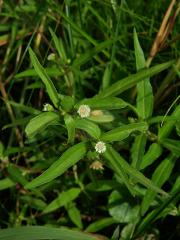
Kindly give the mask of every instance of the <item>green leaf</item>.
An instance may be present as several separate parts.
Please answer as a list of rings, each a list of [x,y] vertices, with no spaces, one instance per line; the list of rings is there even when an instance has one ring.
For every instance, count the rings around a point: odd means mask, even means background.
[[[162,139],[160,143],[166,148],[168,149],[174,154],[178,157],[180,156],[180,141],[171,139]]]
[[[104,154],[103,154],[105,158],[109,161],[110,165],[110,166],[114,171],[120,178],[124,183],[127,188],[134,197],[135,194],[132,183],[129,180],[127,173],[121,164],[119,164],[119,160],[118,162],[116,158],[115,158],[113,149],[111,147],[107,146],[107,148]]]
[[[67,113],[64,117],[65,124],[68,132],[68,143],[74,143],[75,133],[75,123],[74,119],[69,115]]]
[[[58,94],[56,89],[53,83],[47,74],[45,70],[40,63],[35,54],[31,48],[29,48],[29,52],[32,63],[38,75],[41,79],[45,85],[49,96],[55,107],[58,107],[59,101]]]
[[[109,86],[110,72],[110,67],[109,63],[106,67],[106,68],[103,75],[102,86],[102,90],[103,90]]]
[[[153,94],[152,89],[149,78],[145,78],[144,80],[138,83],[137,84],[137,110],[139,114],[140,118],[144,119],[142,120],[146,119],[152,115],[153,107]],[[140,45],[137,34],[135,28],[134,31],[134,43],[136,62],[136,66],[137,70],[141,70],[141,69],[145,68],[146,62],[143,51]]]
[[[51,181],[57,177],[63,174],[67,169],[71,167],[84,157],[84,156],[86,152],[86,143],[82,142],[80,143],[75,145],[66,150],[59,159],[52,164],[48,169],[39,176],[25,186],[26,188],[31,189],[39,186],[43,184],[47,183]]]
[[[35,135],[44,129],[48,126],[53,124],[57,122],[59,119],[59,115],[57,113],[53,112],[44,112],[42,113],[30,120],[30,121],[26,127],[25,130],[26,133],[29,138],[33,137]]]
[[[75,127],[82,130],[86,132],[91,136],[96,139],[100,139],[99,138],[101,134],[101,131],[99,127],[94,123],[91,122],[91,121],[84,119],[76,119],[75,122]]]
[[[101,110],[97,110],[97,111],[101,111],[101,112],[95,113],[96,109],[95,111],[90,113],[93,114],[89,117],[87,118],[90,120],[97,123],[108,123],[114,121],[114,116],[108,112],[106,111],[105,113],[103,110],[103,113]]]
[[[115,109],[119,109],[124,108],[128,106],[128,103],[119,98],[115,97],[108,97],[104,98],[95,97],[88,99],[85,99],[81,101],[77,104],[76,103],[76,107],[77,109],[80,105],[85,104],[92,108],[93,109],[110,110]]]
[[[68,215],[71,220],[79,229],[83,229],[83,223],[82,225],[81,215],[79,210],[75,205],[73,202],[70,202],[66,208],[66,209],[68,213]]]
[[[14,107],[15,107],[20,110],[27,113],[31,114],[36,115],[42,112],[32,107],[24,105],[23,104],[12,101],[7,101],[8,103]]]
[[[119,168],[122,168],[124,172],[130,176],[131,178],[150,189],[154,191],[162,194],[167,195],[167,193],[162,190],[157,186],[149,179],[144,176],[141,172],[136,170],[136,169],[129,165],[129,163],[122,158],[119,154],[119,153],[114,150],[111,146],[107,145],[107,149],[105,153],[103,154],[105,158],[109,161],[112,166],[114,165],[114,171],[118,173],[119,172]]]
[[[78,197],[81,191],[81,189],[77,188],[72,188],[59,194],[59,196],[55,199],[48,205],[47,206],[42,213],[45,214],[56,210],[67,205],[68,203],[72,201]]]
[[[60,227],[56,228],[43,226],[28,226],[24,227],[15,228],[1,229],[0,232],[0,240],[12,240],[13,236],[13,240],[38,240],[36,239],[46,240],[50,239],[57,240],[66,240],[64,239],[73,240],[98,240],[98,237],[94,237],[82,232],[79,232],[74,230],[70,230],[66,228]]]
[[[44,201],[40,199],[33,196],[23,195],[25,196],[21,196],[20,199],[21,201],[27,204],[29,204],[27,205],[31,207],[29,208],[31,208],[42,211],[47,205]]]
[[[141,218],[137,227],[136,233],[134,235],[135,237],[140,235],[142,233],[155,221],[165,208],[169,206],[172,202],[176,200],[178,202],[180,198],[179,189],[179,187],[175,189],[174,190],[173,192],[172,190],[170,196],[166,198],[163,202],[161,202],[157,208],[152,211],[146,216],[143,218]]]
[[[22,173],[19,168],[15,165],[14,164],[10,164],[8,167],[8,170],[9,176],[15,183],[19,183],[23,186],[25,186],[28,182],[22,174]]]
[[[117,225],[117,221],[114,219],[110,217],[106,217],[108,218],[104,218],[96,221],[92,223],[86,228],[86,232],[97,232],[101,230],[110,226],[111,225],[116,223]]]
[[[135,205],[137,206],[130,205],[130,203],[128,202],[123,202],[122,196],[120,195],[118,191],[113,191],[110,196],[109,199],[108,204],[109,202],[109,213],[113,218],[115,220],[120,223],[128,223],[136,220],[138,216],[139,208],[139,206]]]
[[[102,97],[116,96],[134,86],[139,82],[147,78],[159,73],[164,70],[170,67],[174,62],[175,61],[170,61],[165,63],[157,65],[148,69],[146,69],[142,70],[135,74],[131,74],[131,75],[121,80],[120,80],[113,84],[108,88],[102,91],[98,96],[104,98]]]
[[[87,62],[95,56],[100,52],[101,52],[106,48],[112,45],[114,41],[114,39],[110,39],[108,40],[101,42],[103,43],[96,44],[96,46],[92,49],[83,54],[81,54],[78,58],[74,60],[73,65],[73,67],[79,67]]]
[[[161,139],[166,138],[168,137],[175,125],[177,121],[178,120],[169,120],[168,122],[167,120],[161,128],[159,128],[158,137],[159,141],[161,141]],[[174,111],[171,115],[171,117],[175,117],[176,119],[180,119],[180,104],[178,105],[177,105]]]
[[[61,104],[62,108],[67,112],[71,111],[74,105],[74,99],[73,98],[69,96],[66,96],[62,99]]]
[[[44,69],[46,73],[49,77],[53,77],[62,76],[63,74],[64,73],[60,71],[60,69],[55,66],[51,67],[45,68]],[[38,76],[37,72],[33,69],[29,69],[27,70],[26,70],[15,75],[15,78],[19,78],[34,77]]]
[[[113,180],[108,180],[102,179],[104,180],[100,180],[93,182],[92,182],[87,185],[86,186],[86,190],[89,191],[101,192],[105,191],[109,191],[113,189],[114,188],[119,188],[117,187],[121,186],[117,181]]]
[[[161,162],[154,172],[152,176],[152,181],[156,186],[161,187],[169,178],[173,169],[175,162],[176,158],[174,155],[170,154],[168,157]],[[141,206],[141,211],[144,216],[145,213],[148,209],[150,205],[156,196],[157,193],[151,189],[148,189],[143,199]]]
[[[157,159],[161,156],[162,152],[162,147],[157,143],[152,143],[149,148],[145,155],[144,156],[140,165],[140,169],[143,169],[150,165]]]
[[[137,131],[145,132],[148,128],[148,125],[144,122],[140,122],[142,123],[135,123],[124,125],[122,126],[109,131],[101,135],[101,140],[106,141],[121,141],[128,137],[132,132]]]
[[[49,30],[50,32],[55,46],[61,60],[62,61],[65,63],[67,61],[67,57],[65,51],[62,40],[60,39],[58,39],[58,38],[54,32],[50,27]]]
[[[15,185],[14,181],[13,181],[9,178],[5,178],[1,180],[0,181],[0,191],[14,186]]]
[[[139,170],[141,165],[141,161],[142,162],[145,150],[146,143],[147,139],[147,136],[146,135],[142,133],[143,134],[141,134],[135,138],[132,148],[131,152],[132,160],[132,166],[135,168]]]

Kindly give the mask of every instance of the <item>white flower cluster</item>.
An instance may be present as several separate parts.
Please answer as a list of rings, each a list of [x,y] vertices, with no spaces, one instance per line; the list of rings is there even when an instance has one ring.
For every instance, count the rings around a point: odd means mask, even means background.
[[[100,141],[96,143],[95,148],[96,152],[100,153],[104,153],[106,150],[106,146],[104,142]]]
[[[91,109],[90,108],[88,105],[81,105],[78,110],[77,112],[80,116],[82,118],[86,118],[90,116]]]

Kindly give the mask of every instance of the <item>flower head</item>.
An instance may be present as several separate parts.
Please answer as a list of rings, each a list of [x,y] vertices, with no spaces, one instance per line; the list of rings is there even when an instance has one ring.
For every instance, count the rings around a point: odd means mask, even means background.
[[[90,168],[92,168],[94,170],[103,170],[104,169],[103,165],[100,161],[96,160],[98,161],[94,161],[90,166]]]
[[[53,111],[54,110],[53,106],[47,103],[46,102],[43,106],[43,111]]]
[[[95,148],[96,152],[100,153],[104,153],[106,150],[106,146],[104,142],[100,141],[96,143]]]
[[[86,118],[90,116],[91,109],[90,108],[88,105],[81,105],[78,110],[79,111],[77,111],[81,118]]]

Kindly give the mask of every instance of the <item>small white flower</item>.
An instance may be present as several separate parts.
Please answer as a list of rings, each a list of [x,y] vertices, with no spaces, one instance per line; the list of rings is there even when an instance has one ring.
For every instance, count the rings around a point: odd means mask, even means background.
[[[90,116],[91,109],[90,108],[88,105],[81,105],[78,110],[77,112],[80,116],[81,118],[85,118]]]
[[[100,153],[104,153],[106,150],[106,146],[104,142],[100,141],[96,143],[95,148],[96,152]]]

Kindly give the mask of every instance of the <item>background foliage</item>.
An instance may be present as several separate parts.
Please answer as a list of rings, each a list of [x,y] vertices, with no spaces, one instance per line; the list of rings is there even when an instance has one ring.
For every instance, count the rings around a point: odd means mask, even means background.
[[[178,221],[179,209],[178,205],[180,186],[178,159],[180,155],[180,131],[179,78],[180,74],[179,45],[179,36],[180,20],[177,16],[180,8],[177,1],[150,1],[78,0],[56,1],[48,0],[40,1],[30,0],[8,1],[0,1],[0,62],[0,82],[1,100],[0,115],[1,131],[0,154],[0,227],[6,230],[0,230],[0,240],[17,239],[106,239],[177,239],[180,234]],[[82,119],[77,112],[80,106],[85,104],[91,108],[91,116]],[[101,154],[97,153],[94,147],[99,140],[106,144],[106,151]],[[169,6],[168,20],[163,29],[162,22]],[[156,38],[157,31],[161,32],[160,36]]]

